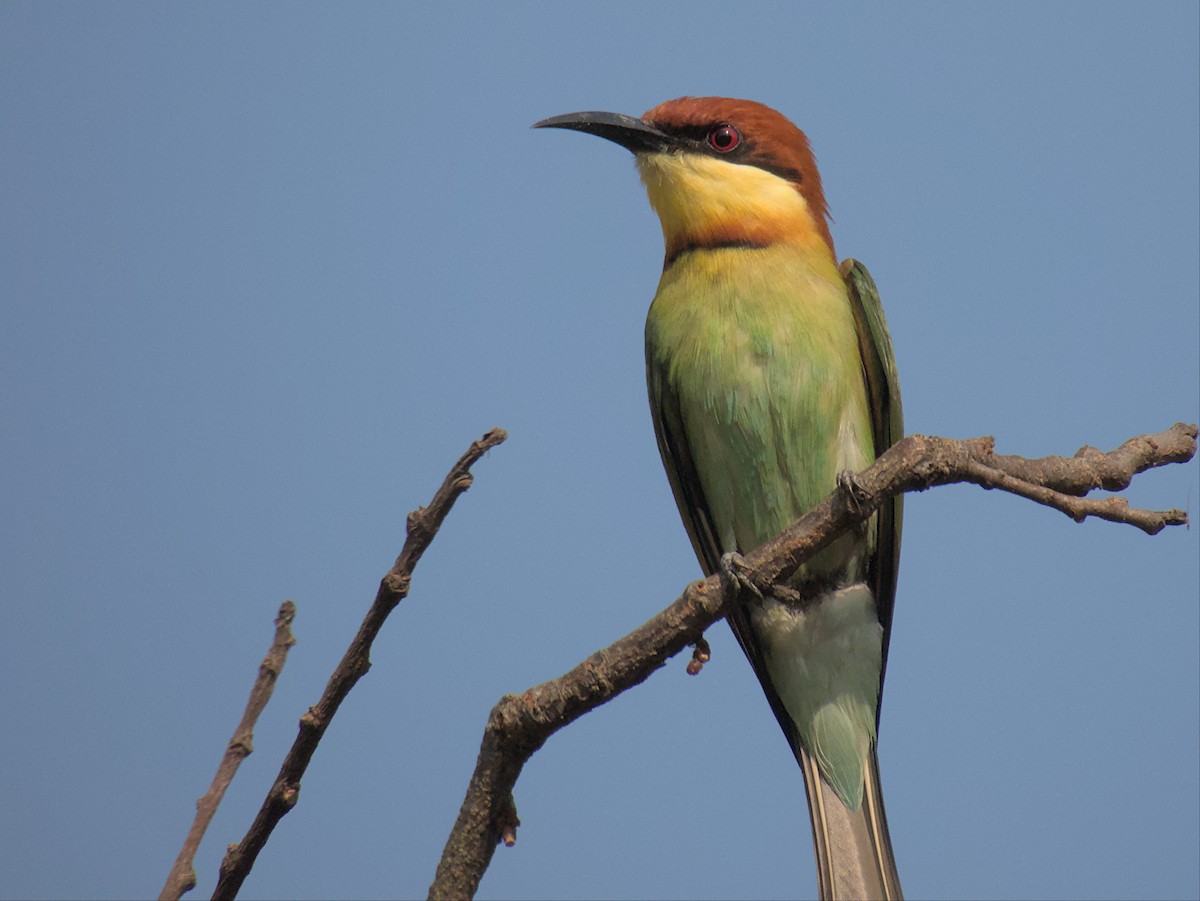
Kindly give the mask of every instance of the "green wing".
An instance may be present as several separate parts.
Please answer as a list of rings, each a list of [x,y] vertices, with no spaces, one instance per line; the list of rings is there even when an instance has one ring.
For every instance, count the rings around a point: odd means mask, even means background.
[[[865,265],[848,258],[839,267],[845,281],[855,320],[871,412],[876,458],[904,436],[901,398],[893,348],[877,288]],[[876,515],[876,550],[868,568],[868,583],[873,590],[880,622],[884,628],[881,687],[886,664],[897,580],[901,535],[903,495],[885,501]]]
[[[672,490],[695,552],[707,576],[717,571],[721,554],[716,531],[700,482],[688,440],[677,391],[669,383],[666,372],[658,364],[652,349],[647,347],[647,379],[651,410],[658,447]]]

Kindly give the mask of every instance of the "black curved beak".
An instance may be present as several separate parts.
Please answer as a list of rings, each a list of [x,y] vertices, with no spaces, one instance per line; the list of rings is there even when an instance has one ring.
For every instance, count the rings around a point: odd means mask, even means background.
[[[551,117],[532,124],[532,128],[560,128],[580,131],[599,136],[619,144],[634,153],[657,152],[669,149],[675,141],[672,137],[654,128],[643,120],[617,113],[586,111]]]

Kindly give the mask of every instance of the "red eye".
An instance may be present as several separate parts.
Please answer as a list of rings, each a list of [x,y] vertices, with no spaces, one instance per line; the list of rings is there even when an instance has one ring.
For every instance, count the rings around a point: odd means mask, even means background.
[[[719,153],[727,153],[735,149],[741,143],[741,136],[737,129],[730,125],[721,125],[711,130],[708,134],[707,139],[710,146]]]

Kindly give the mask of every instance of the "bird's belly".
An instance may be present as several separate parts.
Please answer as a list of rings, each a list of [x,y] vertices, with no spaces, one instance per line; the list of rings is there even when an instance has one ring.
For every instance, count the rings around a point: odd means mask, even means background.
[[[820,768],[842,796],[856,807],[862,792],[862,767],[870,742],[874,740],[882,659],[883,629],[879,622],[872,592],[861,582],[809,598],[801,605],[781,602],[769,597],[752,603],[749,609],[751,623],[773,686],[810,752],[817,758]]]
[[[687,420],[687,407],[704,407],[704,412],[688,424],[689,440],[703,490],[723,551],[748,552],[774,537],[832,492],[841,471],[861,471],[872,460],[853,439],[853,429],[846,426],[853,410],[842,410],[833,422],[822,421],[817,407],[821,404],[820,387],[798,393],[790,378],[783,384],[772,384],[771,372],[753,370],[753,365],[741,367],[744,379],[710,386],[693,404],[681,397]],[[861,530],[844,535],[799,570],[796,581],[844,582],[859,579],[866,535]]]

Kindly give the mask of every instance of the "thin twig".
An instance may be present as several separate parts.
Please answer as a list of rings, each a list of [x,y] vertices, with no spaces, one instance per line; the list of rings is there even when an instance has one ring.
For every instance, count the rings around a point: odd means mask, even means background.
[[[867,519],[888,496],[965,481],[1008,491],[1053,507],[1079,521],[1088,516],[1134,525],[1153,535],[1167,525],[1187,524],[1187,514],[1176,510],[1158,512],[1131,508],[1121,499],[1080,499],[1091,488],[1125,487],[1136,474],[1150,468],[1191,459],[1196,450],[1197,426],[1179,424],[1159,434],[1136,437],[1108,455],[1087,447],[1072,458],[1052,457],[1041,460],[996,456],[992,438],[961,440],[909,435],[775,539],[744,556],[747,580],[764,593],[788,578],[805,561],[844,532]],[[477,765],[431,884],[429,898],[472,898],[499,842],[513,844],[518,820],[512,792],[525,763],[557,730],[649,677],[672,656],[698,640],[735,600],[736,585],[723,586],[719,574],[691,584],[666,610],[557,679],[500,699],[488,717]]]
[[[300,718],[299,734],[288,753],[254,821],[241,842],[231,846],[222,863],[213,899],[231,899],[235,897],[259,853],[279,821],[297,802],[301,779],[328,725],[352,687],[369,670],[371,645],[387,617],[408,593],[414,568],[433,539],[455,501],[472,483],[471,466],[489,450],[508,438],[504,429],[493,429],[473,444],[454,465],[427,507],[419,508],[408,515],[406,541],[394,565],[382,579],[377,595],[360,628],[331,677],[319,701]]]
[[[189,832],[159,896],[159,901],[176,901],[197,885],[193,862],[204,835],[240,764],[253,750],[253,730],[258,718],[269,700],[290,648],[296,643],[290,628],[296,613],[294,601],[287,600],[282,603],[274,623],[275,631],[273,643],[262,662],[243,715],[231,738],[209,789],[196,803],[197,812]]]

